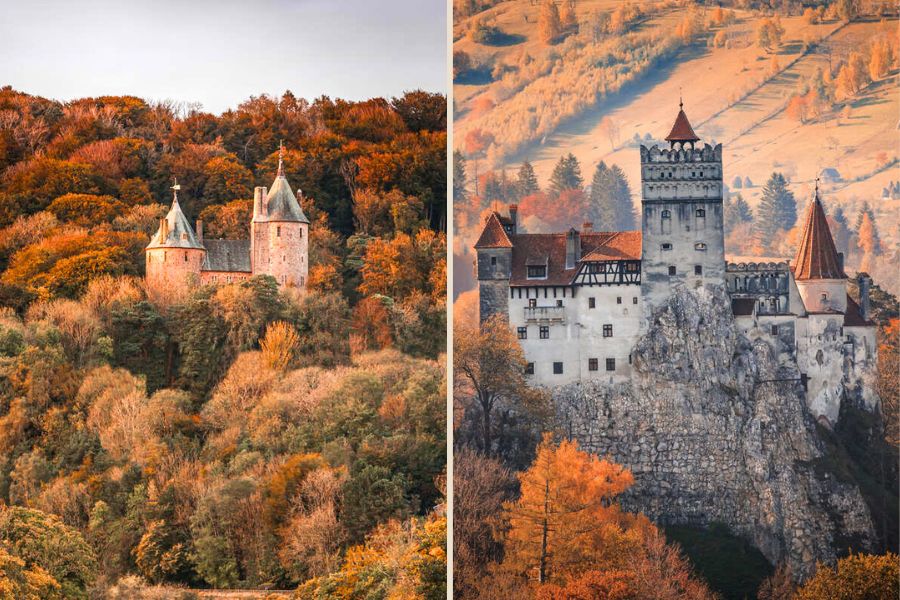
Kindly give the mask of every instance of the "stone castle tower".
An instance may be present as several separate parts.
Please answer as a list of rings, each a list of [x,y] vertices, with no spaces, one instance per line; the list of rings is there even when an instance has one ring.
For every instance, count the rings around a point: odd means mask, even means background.
[[[172,207],[146,248],[146,279],[151,289],[162,291],[174,291],[198,284],[232,283],[257,275],[272,275],[281,287],[305,288],[308,280],[309,221],[303,212],[298,198],[292,191],[284,173],[282,156],[279,156],[278,172],[270,191],[263,187],[255,188],[252,220],[250,224],[250,239],[236,240],[204,240],[202,221],[197,221],[196,233],[191,227],[178,202],[177,193],[179,186],[175,184]]]
[[[724,286],[725,278],[722,145],[695,147],[700,138],[695,134],[680,102],[680,109],[671,131],[665,140],[671,144],[668,149],[656,147],[640,147],[642,202],[642,258],[641,291],[643,299],[643,318],[645,328],[651,313],[669,297],[673,285],[682,283],[696,288],[707,283]]]
[[[281,286],[305,287],[308,275],[308,231],[309,223],[289,185],[284,173],[282,160],[279,156],[278,172],[271,189],[267,191],[265,187],[257,187],[254,191],[253,218],[251,224],[251,269],[254,274],[271,274]]]
[[[207,251],[201,242],[202,236],[202,224],[198,223],[201,237],[196,236],[180,206],[177,195],[178,185],[175,184],[172,205],[166,217],[160,220],[159,228],[152,238],[145,251],[146,265],[146,277],[149,287],[156,289],[170,289],[200,282],[201,266],[206,258]]]

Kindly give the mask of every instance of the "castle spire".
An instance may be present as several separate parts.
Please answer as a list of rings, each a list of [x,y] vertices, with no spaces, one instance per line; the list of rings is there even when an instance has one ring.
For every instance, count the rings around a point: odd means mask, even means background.
[[[283,143],[280,139],[279,144],[279,156],[278,169],[276,177],[284,177],[283,160],[284,150]]]
[[[823,206],[819,197],[818,188],[818,178],[816,178],[814,197],[808,208],[802,235],[793,266],[795,279],[799,281],[815,279],[846,279],[841,259],[834,244]]]
[[[680,95],[679,102],[679,111],[670,133],[665,139],[673,147],[676,142],[683,144],[688,142],[692,145],[700,139],[694,131],[683,109],[683,100]]]

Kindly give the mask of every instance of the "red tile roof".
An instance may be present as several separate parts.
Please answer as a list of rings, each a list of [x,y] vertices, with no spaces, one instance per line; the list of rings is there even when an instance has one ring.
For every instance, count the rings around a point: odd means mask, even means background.
[[[847,297],[847,308],[845,313],[844,326],[874,326],[874,322],[863,319],[860,307],[848,294]]]
[[[512,236],[513,247],[512,266],[510,285],[514,286],[555,285],[559,286],[571,284],[580,267],[580,263],[571,269],[566,269],[566,232],[553,234],[519,234]],[[593,232],[580,234],[581,246],[581,255],[578,261],[641,260],[641,231],[626,231],[624,232]],[[547,262],[547,279],[527,279],[527,268],[529,264],[543,263],[545,257]]]
[[[793,265],[795,280],[830,279],[847,278],[841,267],[840,260],[833,241],[821,201],[816,197],[808,209],[802,236]]]
[[[488,218],[481,234],[474,248],[511,248],[512,244],[507,234],[502,225],[498,214],[494,211]]]
[[[671,142],[696,142],[700,139],[694,131],[683,109],[680,109],[673,126],[669,134],[664,140]]]

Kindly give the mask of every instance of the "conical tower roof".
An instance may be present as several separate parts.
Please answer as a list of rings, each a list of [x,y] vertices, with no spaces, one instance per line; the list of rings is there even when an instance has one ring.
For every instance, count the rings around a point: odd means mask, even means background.
[[[833,240],[823,206],[816,191],[815,199],[810,204],[808,209],[801,239],[793,265],[795,279],[799,281],[821,279],[840,279],[847,278],[842,268],[840,259]]]
[[[683,102],[679,102],[679,111],[670,133],[665,139],[671,143],[678,142],[696,142],[700,139],[694,131],[683,109]]]
[[[203,245],[199,242],[180,206],[177,196],[177,184],[176,184],[171,208],[165,218],[167,224],[164,238],[162,225],[151,239],[146,249],[161,248],[204,249]]]
[[[275,180],[267,193],[267,212],[266,220],[270,221],[293,222],[310,223],[305,215],[285,176],[283,166],[283,146],[280,150],[278,170]]]

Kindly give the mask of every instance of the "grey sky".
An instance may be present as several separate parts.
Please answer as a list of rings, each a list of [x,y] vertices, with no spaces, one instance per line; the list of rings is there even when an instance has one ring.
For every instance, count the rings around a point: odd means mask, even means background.
[[[173,0],[0,0],[0,84],[33,94],[61,100],[108,94],[128,94],[150,99],[169,99],[202,103],[204,110],[219,113],[256,94],[279,94],[289,88],[295,95],[311,99],[323,94],[349,99],[397,95],[414,88],[446,92],[446,0],[203,0],[178,2]]]

